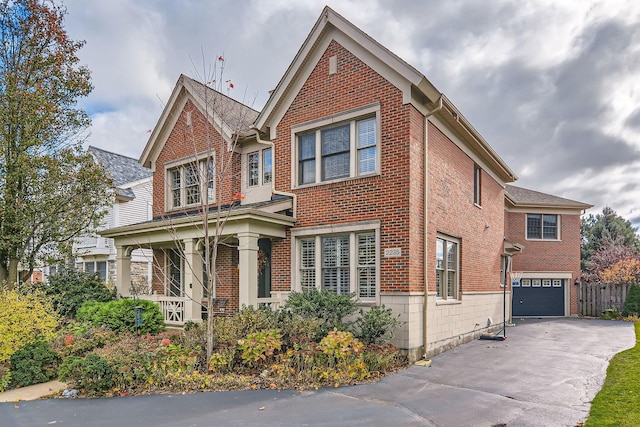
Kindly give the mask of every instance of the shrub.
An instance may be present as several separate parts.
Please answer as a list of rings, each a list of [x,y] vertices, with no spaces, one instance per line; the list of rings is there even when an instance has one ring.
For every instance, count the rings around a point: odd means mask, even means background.
[[[74,269],[66,269],[49,277],[48,283],[41,287],[47,295],[52,298],[53,305],[60,315],[69,318],[74,318],[78,310],[84,303],[92,301],[105,302],[115,300],[117,296],[116,290],[105,285],[104,281],[99,279],[97,275]]]
[[[58,371],[60,379],[74,387],[84,389],[87,394],[92,395],[101,394],[113,387],[113,382],[112,378],[113,372],[107,361],[102,357],[96,354],[89,354],[84,358],[73,356],[66,358],[61,365]]]
[[[137,332],[137,326],[135,322],[135,306],[141,306],[143,311],[142,317],[143,323],[139,333],[144,334],[156,334],[164,330],[164,321],[163,316],[158,305],[150,301],[145,300],[122,299],[105,303],[91,302],[83,305],[78,311],[77,316],[79,321],[84,321],[89,323],[95,327],[99,327],[103,326],[117,332]]]
[[[58,318],[49,299],[40,292],[36,291],[27,294],[23,294],[16,290],[8,290],[0,289],[0,364],[8,361],[13,353],[29,344],[33,343],[39,340],[47,341],[52,339],[58,326]]]
[[[285,304],[284,309],[295,315],[305,318],[318,318],[321,322],[316,339],[320,339],[327,335],[332,329],[347,330],[349,326],[345,319],[357,311],[357,306],[353,298],[354,294],[338,295],[330,291],[306,290],[302,292],[292,292]]]
[[[390,342],[396,330],[403,325],[398,319],[400,315],[394,316],[392,309],[383,306],[373,306],[367,311],[360,309],[360,316],[353,324],[352,329],[355,337],[367,344],[382,344]]]
[[[153,375],[154,364],[157,364],[157,353],[160,346],[161,338],[149,336],[142,338],[130,334],[124,336],[117,342],[112,343],[95,350],[95,354],[103,358],[108,364],[111,370],[111,374],[112,386],[116,389],[122,391],[137,389],[147,384]]]
[[[240,339],[250,334],[256,333],[264,330],[276,328],[277,324],[277,315],[269,309],[263,308],[255,308],[252,306],[243,306],[238,312],[234,314],[233,319],[234,328]]]
[[[369,372],[379,375],[397,370],[401,367],[406,365],[407,361],[406,357],[402,356],[395,346],[388,344],[379,345],[375,344],[368,344],[364,351],[364,361],[368,368]]]
[[[0,363],[0,393],[4,392],[9,386],[11,383],[11,375],[9,363]]]
[[[61,357],[76,356],[83,356],[96,349],[104,347],[106,345],[116,342],[121,339],[115,332],[105,328],[91,328],[84,331],[80,329],[75,333],[67,329],[61,332],[52,343],[52,347]],[[74,331],[76,328],[72,328]]]
[[[250,334],[244,339],[238,340],[238,348],[241,352],[242,362],[250,366],[255,366],[260,364],[260,362],[266,361],[268,357],[273,356],[275,351],[281,349],[282,343],[281,339],[282,335],[278,329],[273,329],[271,330],[258,332]]]
[[[56,377],[58,366],[60,359],[56,352],[53,351],[49,343],[44,341],[38,341],[24,347],[13,354],[10,359],[11,367],[11,377],[13,385],[20,387],[46,382]]]
[[[617,320],[622,318],[621,314],[618,309],[614,306],[615,307],[610,307],[606,309],[605,310],[601,316],[602,319],[607,320]]]
[[[626,317],[633,315],[640,315],[640,288],[637,284],[633,284],[630,288],[625,302],[623,311],[622,315]]]

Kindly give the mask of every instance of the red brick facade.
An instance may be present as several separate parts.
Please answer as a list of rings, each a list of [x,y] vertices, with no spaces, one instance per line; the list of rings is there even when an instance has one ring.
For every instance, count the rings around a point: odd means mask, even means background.
[[[179,163],[182,159],[186,163],[195,160],[197,156],[205,155],[209,152],[213,153],[217,162],[230,160],[230,156],[233,156],[233,167],[225,172],[226,178],[222,180],[222,196],[221,205],[231,203],[233,194],[240,191],[240,183],[237,177],[240,172],[240,161],[238,153],[227,153],[227,143],[205,118],[198,108],[189,100],[184,107],[170,133],[155,162],[153,181],[153,216],[157,217],[177,211],[165,205],[167,196],[167,187],[165,169],[165,165]],[[191,126],[187,125],[187,114],[191,116]],[[220,194],[217,188],[215,194]]]
[[[443,233],[460,239],[460,288],[463,293],[495,290],[500,290],[500,256],[503,250],[504,210],[504,189],[490,175],[483,171],[481,178],[481,206],[474,205],[474,161],[435,127],[431,125],[429,131],[429,174],[428,183],[429,189],[428,244],[431,251],[435,249],[437,232]],[[429,270],[429,292],[435,292],[435,268]],[[432,262],[435,266],[435,256]]]
[[[524,246],[522,253],[513,257],[512,271],[541,272],[572,272],[573,276],[568,284],[570,291],[570,314],[575,315],[579,313],[578,304],[578,288],[573,285],[573,281],[580,276],[580,215],[575,213],[558,214],[560,240],[526,240],[526,212],[513,212],[505,211],[505,235],[508,241]]]

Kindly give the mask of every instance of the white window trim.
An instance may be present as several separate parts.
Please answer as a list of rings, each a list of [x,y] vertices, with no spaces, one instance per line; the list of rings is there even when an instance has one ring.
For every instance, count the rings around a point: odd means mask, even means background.
[[[461,282],[460,260],[461,244],[461,239],[441,233],[437,233],[436,239],[444,240],[446,242],[448,241],[456,244],[457,249],[456,258],[456,283],[454,289],[454,297],[448,297],[446,290],[441,297],[436,290],[436,297],[437,303],[443,303],[447,302],[456,303],[462,301],[460,284]],[[446,259],[447,255],[445,246],[444,250],[444,254],[445,266],[446,264]],[[443,277],[446,276],[447,269],[445,267]],[[433,261],[437,261],[437,258],[433,257]],[[443,284],[446,289],[446,287],[443,282]]]
[[[381,263],[380,234],[380,221],[362,221],[362,222],[323,226],[316,226],[291,229],[292,238],[291,253],[292,266],[291,275],[291,289],[299,292],[302,291],[300,284],[300,269],[301,262],[300,239],[315,237],[315,253],[316,287],[320,289],[321,277],[322,250],[321,241],[322,237],[333,235],[349,235],[350,249],[350,292],[355,293],[358,302],[380,304],[380,269]],[[357,267],[357,234],[373,232],[375,236],[376,246],[375,250],[376,258],[375,274],[376,278],[375,291],[375,298],[360,298],[358,294]]]
[[[380,103],[370,105],[327,117],[322,118],[296,125],[291,127],[291,157],[292,161],[291,174],[291,188],[302,188],[327,184],[377,175],[381,174],[381,126]],[[320,134],[322,130],[350,122],[350,167],[349,176],[328,180],[322,180],[322,160],[320,138]],[[376,167],[374,171],[358,175],[358,156],[359,152],[357,144],[357,121],[375,117],[376,135]],[[298,140],[297,135],[314,131],[316,135],[315,158],[316,165],[315,170],[316,177],[315,182],[302,184],[299,183],[299,171]]]
[[[242,182],[243,188],[249,189],[253,189],[260,186],[271,185],[274,179],[274,171],[275,167],[274,160],[274,147],[261,148],[263,149],[256,148],[242,154]],[[250,186],[249,163],[249,157],[256,154],[258,157],[258,183]],[[265,157],[264,153],[269,150],[271,150],[271,181],[265,183]]]
[[[555,213],[529,212],[525,214],[525,240],[532,241],[558,242],[562,241],[561,235],[561,231],[562,215]],[[557,220],[557,238],[554,239],[544,238],[543,228],[541,228],[541,238],[528,238],[528,215],[541,215],[541,220],[542,222],[541,227],[543,227],[544,220],[543,219],[544,215],[552,215],[556,216]]]
[[[247,188],[252,188],[261,185],[261,172],[262,166],[261,168],[262,159],[261,150],[257,150],[246,154],[246,161],[247,169],[246,167],[247,183]],[[256,156],[256,166],[257,170],[256,183],[251,185],[251,166],[250,157]]]
[[[205,153],[169,162],[164,165],[164,173],[165,181],[164,185],[165,201],[165,211],[177,211],[199,206],[203,203],[207,205],[215,202],[216,186],[216,179],[215,152],[212,151],[209,155]],[[192,163],[197,163],[200,182],[200,193],[201,201],[197,203],[186,204],[185,167]],[[181,206],[173,206],[172,187],[172,182],[171,171],[179,168],[181,172]],[[208,159],[214,160],[213,171],[214,176],[213,183],[213,199],[208,199],[208,179],[207,169]]]

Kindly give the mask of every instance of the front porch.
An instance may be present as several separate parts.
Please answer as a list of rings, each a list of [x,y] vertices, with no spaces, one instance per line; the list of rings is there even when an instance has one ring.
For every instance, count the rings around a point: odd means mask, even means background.
[[[272,291],[271,286],[271,248],[274,242],[282,242],[286,237],[286,230],[295,223],[295,218],[285,214],[287,209],[275,212],[254,207],[238,206],[221,218],[214,211],[208,214],[206,220],[199,214],[184,215],[156,219],[148,222],[107,230],[101,234],[114,239],[116,248],[117,290],[124,297],[134,296],[152,301],[159,305],[168,326],[183,326],[187,321],[200,322],[208,315],[206,308],[209,297],[213,300],[213,315],[227,315],[236,311],[243,306],[265,306],[277,309],[285,298],[288,290]],[[131,283],[131,253],[140,247],[153,250],[153,276],[151,289],[139,289]],[[207,257],[214,242],[218,242],[215,268]],[[215,280],[209,280],[207,271],[215,272]],[[214,239],[217,224],[219,224],[218,238]],[[280,200],[276,208],[283,208]],[[275,203],[266,206],[273,208]]]

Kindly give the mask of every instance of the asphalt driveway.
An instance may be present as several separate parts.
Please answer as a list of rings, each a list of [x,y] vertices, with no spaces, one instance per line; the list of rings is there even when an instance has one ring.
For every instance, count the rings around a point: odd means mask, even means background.
[[[287,426],[339,426],[574,426],[588,416],[590,401],[602,386],[608,362],[613,355],[636,344],[632,323],[595,320],[569,319],[550,320],[522,320],[514,327],[507,329],[507,341],[474,341],[434,357],[430,368],[415,366],[374,384],[306,392],[261,390],[257,391],[148,396],[101,399],[53,399],[14,403],[0,403],[0,426],[99,426],[128,425],[156,427],[167,426],[247,426],[260,425]]]

